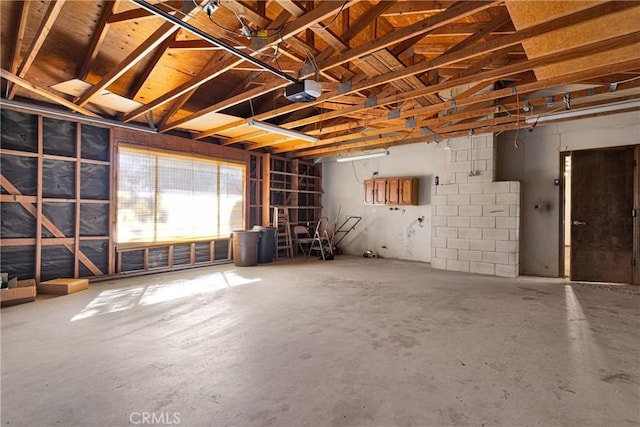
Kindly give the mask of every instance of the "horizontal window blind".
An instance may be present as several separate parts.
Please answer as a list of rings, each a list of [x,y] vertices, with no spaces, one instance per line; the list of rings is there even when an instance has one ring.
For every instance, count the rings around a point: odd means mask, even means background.
[[[118,151],[117,190],[117,243],[155,243],[203,240],[229,236],[232,230],[243,228],[243,202],[245,175],[245,165],[200,157],[194,157],[165,151],[120,145]]]

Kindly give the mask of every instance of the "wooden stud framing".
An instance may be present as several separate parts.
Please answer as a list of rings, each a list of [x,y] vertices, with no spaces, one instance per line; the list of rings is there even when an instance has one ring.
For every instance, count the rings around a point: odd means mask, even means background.
[[[81,124],[76,122],[76,151],[75,174],[75,220],[74,229],[75,233],[74,250],[74,277],[79,277],[79,264],[80,242],[80,234],[81,188],[81,168],[82,164],[81,159]]]
[[[39,115],[37,119],[37,136],[37,149],[38,153],[37,166],[37,184],[36,207],[36,211],[35,215],[36,221],[36,237],[35,270],[35,279],[38,284],[41,278],[42,258],[42,210],[43,188],[42,189],[43,176],[43,117]],[[11,192],[7,186],[3,184],[3,187],[11,193]],[[15,189],[15,193],[17,193],[17,189]]]
[[[634,236],[634,252],[633,257],[635,261],[633,276],[633,285],[640,285],[640,145],[636,145],[635,150],[634,176],[635,180],[634,209],[635,209],[634,226],[635,233]]]
[[[110,130],[109,135],[109,144],[110,162],[111,166],[109,172],[109,198],[110,202],[109,207],[109,228],[108,232],[109,236],[109,242],[108,269],[110,275],[120,272],[121,264],[121,254],[118,254],[116,266],[114,262],[115,246],[115,242],[117,218],[116,214],[117,204],[117,168],[118,164],[117,159],[117,152],[114,140],[113,130]]]
[[[270,188],[271,176],[271,155],[267,152],[262,159],[262,177],[263,181],[262,190],[262,212],[263,224],[266,226],[270,226],[271,206]]]

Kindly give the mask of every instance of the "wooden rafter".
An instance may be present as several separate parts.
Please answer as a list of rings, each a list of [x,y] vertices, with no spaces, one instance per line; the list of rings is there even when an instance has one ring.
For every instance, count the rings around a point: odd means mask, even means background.
[[[242,59],[231,58],[210,72],[201,72],[196,78],[192,79],[184,84],[125,116],[124,120],[129,121],[182,95],[222,74],[242,62]],[[271,47],[273,45],[290,38],[302,30],[308,28],[334,14],[341,7],[340,3],[331,2],[321,3],[319,7],[300,17],[285,27],[280,36],[276,39],[272,38],[270,42],[262,48],[252,52],[252,55],[256,55]],[[272,25],[276,26],[283,25],[290,15],[287,13],[281,14],[281,17],[277,18]],[[214,111],[214,109],[208,108],[199,112],[197,118],[209,112]],[[179,126],[180,122],[167,125],[171,127]],[[282,81],[280,87],[290,83],[287,81]],[[188,119],[190,120],[197,117],[194,115]],[[348,1],[344,7],[350,6]],[[230,103],[229,106],[236,104]]]
[[[167,92],[163,95],[124,116],[124,121],[130,121],[146,113],[188,93],[192,93],[201,85],[223,74],[245,61],[234,56],[223,61],[221,64],[216,61],[210,60],[200,72],[194,78]],[[273,25],[283,25],[290,17],[289,13],[285,11],[274,20]],[[268,45],[260,49],[252,53],[257,54],[267,49]],[[201,111],[200,116],[206,114]]]
[[[133,9],[123,12],[109,15],[107,23],[110,24],[115,24],[129,21],[145,19],[146,18],[153,18],[156,16],[145,10],[137,8],[138,9]],[[176,0],[178,1],[169,1],[162,3],[158,3],[156,6],[162,10],[173,14],[176,10],[181,10],[183,6],[183,1]]]
[[[359,46],[332,57],[319,63],[320,68],[329,68],[346,63],[354,58],[361,57],[368,54],[406,40],[467,16],[488,8],[494,6],[497,2],[487,1],[483,2],[477,1],[469,1],[467,2],[459,2],[445,11],[417,23],[385,35],[368,43]]]
[[[535,92],[550,86],[556,86],[564,83],[569,79],[577,81],[582,81],[599,77],[605,75],[610,75],[613,70],[632,70],[637,68],[640,63],[638,58],[615,65],[605,65],[590,70],[578,72],[570,76],[562,76],[544,81],[529,82],[510,88],[499,89],[484,93],[478,94],[464,98],[456,98],[456,106],[479,105],[485,102],[505,98],[512,96],[514,92],[518,93],[522,96],[525,94]],[[428,106],[401,113],[398,118],[408,118],[420,115],[431,114],[437,113],[445,109],[450,108],[450,104],[443,105]],[[579,97],[582,93],[588,95],[592,92],[595,94],[606,93],[610,89],[608,84],[598,91],[587,91],[574,95]],[[432,119],[435,121],[423,120],[418,124],[419,126],[433,124],[437,125],[442,123],[442,119]],[[316,148],[323,145],[323,141],[313,144],[306,144],[307,147],[312,147]],[[379,123],[385,119],[381,119],[373,120],[371,124]],[[632,81],[626,87],[635,87]],[[339,129],[337,126],[326,131],[331,131]],[[301,144],[299,148],[304,148],[305,146]],[[485,111],[479,114],[484,115]],[[276,152],[281,152],[281,150],[276,150]]]
[[[11,63],[11,67],[9,71],[14,74],[16,74],[20,63],[20,55],[24,39],[24,35],[26,27],[29,8],[31,2],[23,2],[22,5],[19,22],[16,31],[16,42],[14,47],[13,45],[13,55]],[[12,91],[12,85],[10,82],[7,86],[7,98],[9,95]]]
[[[100,19],[96,25],[87,53],[78,74],[78,79],[82,80],[86,79],[103,43],[108,31],[108,20],[117,9],[118,5],[121,0],[110,0],[105,3]]]
[[[350,90],[344,91],[333,91],[325,94],[317,100],[304,106],[294,104],[263,113],[256,117],[257,120],[264,120],[304,108],[314,104],[318,104],[340,94],[345,94],[373,87],[415,74],[421,73],[461,61],[513,46],[542,34],[580,23],[589,21],[608,14],[617,13],[637,5],[627,2],[600,4],[599,5],[553,20],[527,28],[523,30],[488,41],[479,46],[470,46],[464,49],[447,54],[426,62],[416,64],[399,71],[395,71],[373,78],[364,79],[356,84],[352,85]],[[200,138],[241,125],[245,121],[239,121],[227,125],[201,132],[195,137]],[[418,91],[422,97],[429,92],[434,93],[440,90],[458,86],[468,82],[473,83],[476,79],[469,77],[459,84],[435,85],[436,91]],[[392,101],[403,100],[414,97],[403,94]],[[555,58],[559,61],[563,59],[563,53],[559,52]],[[513,73],[523,71],[522,65]],[[494,74],[489,80],[500,74],[499,72]],[[536,63],[530,62],[529,64],[532,68]],[[351,108],[344,112],[354,112]],[[290,124],[283,124],[284,127],[290,127]],[[581,54],[590,54],[582,50]]]
[[[487,71],[473,75],[450,80],[421,89],[411,91],[377,100],[376,107],[439,92],[445,90],[477,82],[489,81],[502,78],[528,70],[573,59],[582,57],[587,54],[592,54],[609,50],[621,46],[640,42],[640,31],[615,37],[572,49],[559,52],[520,62],[494,70]],[[283,124],[282,127],[293,128],[319,121],[319,116],[313,116],[299,121]],[[343,109],[341,113],[361,111],[369,108],[365,102],[361,104]],[[337,112],[325,114],[325,119],[339,116]]]
[[[164,23],[161,27],[152,34],[145,42],[140,45],[122,61],[102,78],[101,81],[96,84],[80,97],[77,101],[77,105],[82,106],[89,102],[91,98],[106,88],[115,81],[163,42],[167,38],[171,36],[176,26],[170,23]],[[180,19],[186,22],[192,18],[199,10],[195,7]]]
[[[0,77],[4,78],[18,86],[30,91],[47,99],[55,103],[66,107],[87,116],[94,117],[100,117],[99,115],[82,107],[80,107],[64,98],[61,97],[48,89],[34,84],[6,70],[2,69],[0,72]]]
[[[47,10],[32,42],[16,73],[17,77],[24,78],[39,52],[54,24],[66,0],[60,0],[49,3]],[[7,99],[13,99],[17,88],[14,84],[7,96]]]
[[[127,97],[131,99],[135,99],[138,93],[142,88],[149,77],[165,54],[172,41],[174,41],[179,31],[177,28],[172,34],[157,47],[150,61],[142,72],[141,75],[137,77],[135,81],[129,89]]]
[[[400,2],[393,4],[393,6],[381,14],[383,16],[404,16],[410,14],[432,14],[441,12],[452,5],[455,1],[438,1],[422,0],[424,1],[412,2]]]

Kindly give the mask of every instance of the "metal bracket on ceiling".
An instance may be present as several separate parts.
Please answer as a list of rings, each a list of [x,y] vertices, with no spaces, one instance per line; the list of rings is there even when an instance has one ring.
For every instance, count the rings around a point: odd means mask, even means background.
[[[523,111],[525,112],[529,112],[531,110],[531,106],[529,100],[525,100],[523,106]]]
[[[563,100],[566,111],[571,109],[571,104],[570,93],[565,93],[563,97]]]
[[[405,122],[405,128],[415,128],[417,125],[417,120],[414,118],[410,118],[412,119],[406,119]]]
[[[340,83],[338,85],[338,94],[343,94],[351,91],[351,81],[346,81],[348,82]]]
[[[516,95],[517,93],[517,87],[515,86],[514,85],[511,89],[511,93],[512,95]]]
[[[451,99],[451,108],[455,108],[456,106],[456,101],[455,99]]]
[[[553,96],[549,96],[545,99],[547,99],[547,108],[551,108],[555,105],[554,104]]]
[[[369,108],[373,107],[377,105],[377,97],[374,96],[366,99],[364,104],[365,108]]]
[[[589,88],[587,92],[588,97],[589,96],[591,96],[595,95],[595,88]]]
[[[425,126],[420,128],[420,132],[421,136],[427,136],[433,133],[431,129],[430,128]]]
[[[609,86],[609,91],[611,92],[615,92],[617,90],[618,84],[619,83],[611,83]]]
[[[395,110],[392,110],[388,112],[387,117],[389,120],[396,119],[400,118],[400,115],[401,113],[399,109]]]

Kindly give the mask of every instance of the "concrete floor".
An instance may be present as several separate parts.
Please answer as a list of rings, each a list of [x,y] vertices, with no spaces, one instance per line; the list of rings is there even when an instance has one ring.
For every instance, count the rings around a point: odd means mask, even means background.
[[[640,296],[577,285],[568,287],[563,280],[533,278],[503,279],[432,270],[428,264],[382,259],[341,256],[330,262],[302,258],[254,267],[223,266],[92,284],[88,291],[2,309],[2,426],[123,426],[148,425],[215,426],[443,426],[447,425],[504,426],[620,426],[640,424]]]

